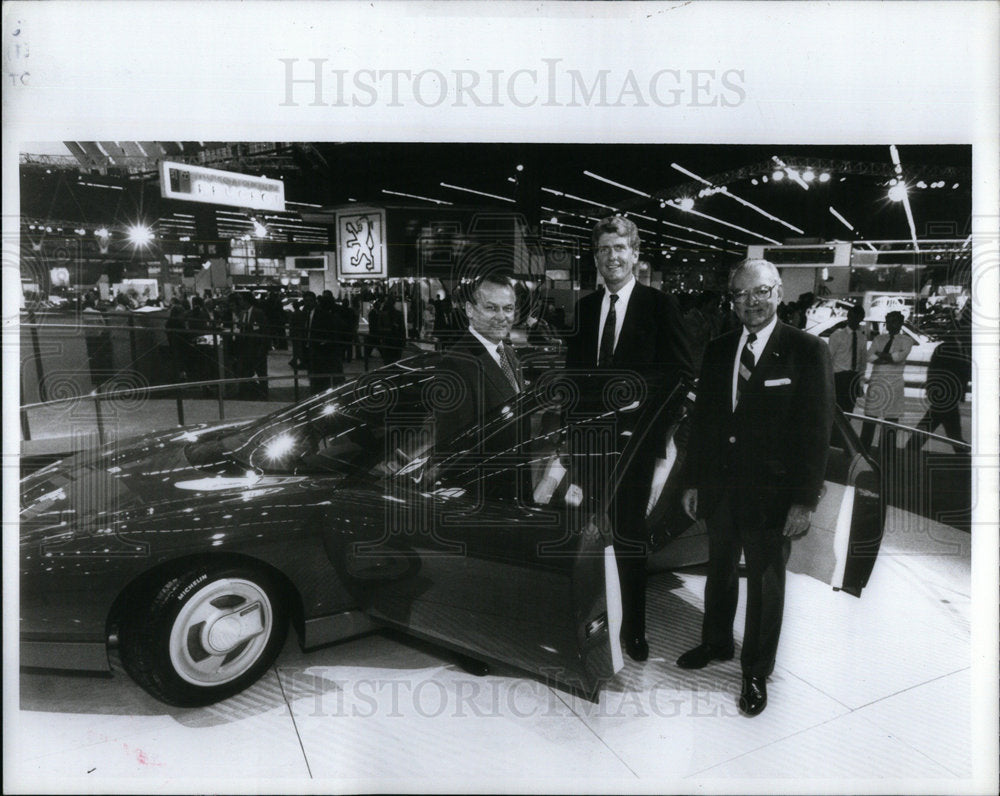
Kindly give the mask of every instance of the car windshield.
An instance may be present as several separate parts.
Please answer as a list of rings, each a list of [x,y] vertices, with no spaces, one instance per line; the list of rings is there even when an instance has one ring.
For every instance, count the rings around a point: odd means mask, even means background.
[[[396,363],[396,367],[373,372],[319,395],[271,414],[222,438],[220,444],[222,454],[241,467],[263,473],[289,472],[302,470],[315,471],[348,470],[364,453],[377,455],[384,430],[386,413],[390,409],[398,410],[418,402],[421,389],[434,377],[426,354]]]

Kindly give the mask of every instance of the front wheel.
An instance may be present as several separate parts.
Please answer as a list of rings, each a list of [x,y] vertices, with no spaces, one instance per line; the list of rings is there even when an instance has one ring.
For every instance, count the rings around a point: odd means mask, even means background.
[[[144,689],[165,703],[180,706],[207,705],[236,694],[255,682],[275,660],[287,634],[288,618],[281,590],[266,573],[244,566],[219,567],[209,565],[190,569],[154,585],[133,603],[121,630],[121,655],[124,668]]]

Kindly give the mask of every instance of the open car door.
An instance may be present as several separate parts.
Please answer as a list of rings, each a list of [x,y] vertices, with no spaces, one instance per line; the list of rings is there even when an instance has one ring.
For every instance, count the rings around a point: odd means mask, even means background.
[[[444,456],[435,454],[433,412],[412,412],[386,421],[386,454],[379,481],[357,486],[380,490],[385,512],[381,533],[346,537],[345,565],[362,608],[374,619],[483,660],[510,664],[596,701],[601,685],[623,666],[620,639],[621,606],[617,571],[607,514],[617,480],[634,454],[651,413],[659,413],[663,403],[638,400],[626,385],[607,389],[610,376],[589,374],[556,384],[567,377],[556,373],[487,418],[481,427],[466,429],[453,437]]]
[[[808,575],[859,598],[872,572],[882,539],[886,506],[878,465],[863,449],[848,420],[839,409],[835,409],[834,425],[822,498],[814,514],[809,533],[793,542],[787,570]],[[650,560],[650,569],[663,570],[704,563],[708,558],[708,539],[704,521],[691,522],[679,504],[682,491],[679,473],[684,461],[688,440],[688,418],[674,411],[666,438],[666,448],[654,476],[647,515],[651,538],[656,549]]]

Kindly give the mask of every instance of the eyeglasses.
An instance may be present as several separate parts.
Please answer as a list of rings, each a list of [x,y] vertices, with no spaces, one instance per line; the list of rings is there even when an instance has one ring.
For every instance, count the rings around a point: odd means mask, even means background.
[[[504,314],[512,314],[515,312],[516,306],[512,304],[504,305],[499,305],[491,303],[487,303],[485,304],[477,305],[484,311],[489,314],[497,314],[502,312]]]
[[[749,290],[742,290],[731,293],[731,300],[738,303],[745,303],[751,298],[761,301],[766,300],[770,298],[775,287],[777,287],[777,283],[769,285],[763,285],[757,286]]]
[[[623,254],[629,250],[630,246],[624,243],[617,243],[612,246],[606,245],[598,246],[595,251],[598,256],[608,256],[613,252],[616,254]]]

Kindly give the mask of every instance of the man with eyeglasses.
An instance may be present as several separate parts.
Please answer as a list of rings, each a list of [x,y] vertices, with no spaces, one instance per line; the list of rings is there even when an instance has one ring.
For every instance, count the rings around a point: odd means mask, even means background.
[[[577,303],[573,333],[568,340],[566,365],[572,369],[614,369],[636,373],[647,379],[654,376],[668,388],[691,376],[690,346],[680,307],[674,297],[639,283],[633,275],[639,259],[640,240],[636,224],[621,216],[612,216],[599,221],[593,229],[592,238],[597,269],[605,284],[605,291],[589,294]],[[633,660],[642,661],[648,657],[645,608],[647,540],[645,512],[656,454],[656,440],[649,440],[638,453],[626,482],[620,487],[613,506],[615,543],[622,597],[622,636],[626,651]]]
[[[785,574],[791,539],[806,533],[823,487],[834,409],[833,372],[828,348],[820,339],[777,320],[776,311],[783,296],[780,274],[767,260],[747,260],[735,269],[729,279],[731,297],[742,327],[712,340],[705,351],[693,414],[684,478],[683,508],[692,519],[706,519],[709,539],[709,557],[705,590],[705,610],[700,645],[682,654],[676,663],[683,669],[700,669],[715,660],[730,660],[734,654],[733,627],[739,592],[738,567],[742,551],[746,560],[747,606],[741,657],[742,685],[738,706],[745,715],[757,716],[767,705],[766,681],[774,667],[783,613]]]

